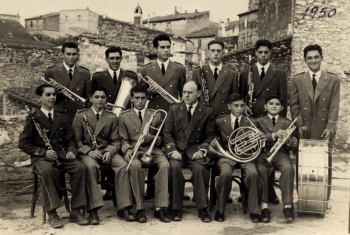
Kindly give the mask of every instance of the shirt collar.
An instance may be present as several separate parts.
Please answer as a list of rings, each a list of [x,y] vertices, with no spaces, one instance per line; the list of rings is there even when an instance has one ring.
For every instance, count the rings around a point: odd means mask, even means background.
[[[108,72],[109,72],[112,78],[113,78],[114,75],[114,70],[112,70],[109,68],[108,67]],[[118,80],[118,78],[120,73],[120,66],[119,69],[115,71],[116,72],[116,76]]]
[[[223,67],[222,63],[219,64],[221,65],[215,66],[210,63],[209,62],[209,66],[213,73],[216,71],[214,71],[216,67],[217,69],[218,67],[218,72],[221,72],[222,71],[222,67]]]
[[[311,80],[311,82],[313,78],[313,74],[316,74],[316,77],[315,78],[317,82],[318,82],[321,75],[321,70],[319,70],[319,71],[315,73],[310,70],[309,71],[309,72]]]
[[[193,113],[198,103],[198,101],[194,104],[192,104],[193,109],[192,107],[191,112],[192,113]],[[188,110],[190,105],[188,104],[186,104],[187,110]]]
[[[72,73],[74,73],[75,65],[71,68],[63,61],[63,64],[67,72],[69,72],[69,69],[73,70],[72,71]]]
[[[138,116],[139,112],[140,111],[141,111],[141,114],[143,118],[145,113],[145,108],[141,109],[143,110],[137,110],[139,109],[134,108],[134,110]]]
[[[242,117],[242,115],[238,117],[234,116],[231,112],[231,123],[235,123],[236,118],[238,118],[238,121],[239,123]]]
[[[47,110],[42,107],[41,106],[41,110],[46,116],[47,118],[48,116],[48,114],[51,113],[52,120],[54,117],[54,109],[53,109],[50,111]]]
[[[159,66],[159,68],[161,68],[161,64],[163,63],[165,68],[165,72],[166,71],[169,64],[169,59],[164,62],[162,62],[158,59],[157,58],[157,62]]]
[[[98,113],[97,114],[97,110],[96,112],[93,107],[91,107],[95,115],[98,114],[101,116],[103,109]]]
[[[258,62],[257,64],[256,64],[260,75],[261,71],[261,68],[264,67],[265,75],[266,73],[266,72],[268,69],[270,65],[270,62],[269,62],[265,65],[264,66],[262,65]]]
[[[273,116],[269,114],[268,115],[271,120],[272,120],[273,117],[275,117],[275,118],[276,123],[279,117],[279,115]]]

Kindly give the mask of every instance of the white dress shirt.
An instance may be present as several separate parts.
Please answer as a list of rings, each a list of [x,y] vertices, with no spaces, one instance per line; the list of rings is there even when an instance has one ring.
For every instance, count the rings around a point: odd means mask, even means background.
[[[198,103],[197,101],[196,103],[192,105],[191,114],[193,116],[194,111]],[[186,103],[187,111],[189,110],[189,106],[191,105],[187,104]]]
[[[318,84],[319,80],[319,79],[321,75],[321,70],[319,70],[319,71],[315,73],[310,70],[309,71],[309,75],[310,73],[311,82],[313,79],[313,74],[316,74],[315,78]]]
[[[112,78],[113,81],[114,71],[115,70],[112,70],[109,68],[108,67],[108,72],[109,72]],[[116,73],[116,75],[117,81],[120,73],[120,67],[119,69],[115,71]]]
[[[162,62],[158,59],[157,58],[157,62],[159,66],[160,69],[160,71],[162,66],[160,65],[164,64],[165,71],[166,71],[169,64],[169,59],[164,62]]]
[[[75,64],[71,69],[63,60],[63,64],[67,71],[68,74],[70,69],[72,70],[72,76],[74,74]]]
[[[209,62],[209,66],[213,73],[214,75],[215,71],[215,68],[218,68],[217,72],[218,76],[219,74],[222,70],[222,65],[223,67],[222,62],[220,65],[216,66],[215,66],[210,63]]]
[[[259,75],[260,76],[262,71],[261,70],[262,67],[264,67],[265,74],[266,76],[266,73],[270,65],[270,62],[269,62],[265,65],[264,66],[262,65],[258,62],[257,64],[256,64],[258,69]]]
[[[41,108],[40,110],[45,114],[48,119],[49,117],[49,115],[47,114],[51,113],[52,121],[54,118],[54,109],[53,109],[50,111],[47,110],[42,107]]]

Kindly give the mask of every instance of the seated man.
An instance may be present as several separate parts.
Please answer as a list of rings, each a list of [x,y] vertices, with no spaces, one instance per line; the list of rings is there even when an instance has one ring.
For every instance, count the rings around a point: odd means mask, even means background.
[[[87,210],[89,213],[89,220],[90,224],[96,225],[100,222],[97,211],[103,206],[103,202],[100,189],[97,183],[99,178],[99,171],[100,165],[110,165],[114,174],[115,191],[117,202],[119,217],[128,221],[135,221],[134,216],[130,213],[129,208],[132,207],[132,195],[128,176],[125,172],[127,163],[124,160],[118,153],[120,146],[118,131],[118,123],[116,115],[111,111],[103,109],[107,102],[107,93],[105,88],[100,86],[92,87],[90,100],[92,104],[91,108],[78,111],[73,121],[73,128],[79,153],[79,159],[87,166],[87,198],[88,196]]]
[[[140,84],[138,84],[130,90],[131,102],[134,107],[121,113],[119,120],[119,130],[122,146],[122,151],[124,155],[124,159],[129,162],[130,168],[128,170],[130,180],[136,203],[136,220],[141,223],[143,223],[147,221],[144,202],[145,175],[142,169],[142,163],[138,158],[139,154],[147,152],[155,138],[157,132],[154,128],[160,128],[162,124],[162,116],[158,111],[153,118],[155,111],[150,109],[145,108],[148,95],[147,88]],[[162,222],[170,222],[169,216],[167,212],[168,202],[168,181],[170,168],[169,163],[161,149],[156,147],[161,145],[161,139],[158,135],[154,147],[151,152],[152,162],[149,164],[157,166],[158,171],[154,178],[155,180],[155,208],[154,217],[159,219]],[[149,131],[135,154],[133,150],[140,137],[145,131]],[[152,128],[145,129],[145,125],[150,123],[149,127],[154,127]],[[131,159],[134,153],[135,157]]]
[[[42,187],[43,201],[43,206],[49,217],[48,221],[51,227],[60,229],[63,225],[56,211],[61,205],[60,199],[55,187],[57,186],[58,179],[58,167],[63,168],[70,176],[70,183],[72,191],[71,205],[72,211],[69,216],[69,221],[78,223],[80,225],[86,225],[90,223],[81,215],[80,208],[86,205],[85,186],[85,166],[76,159],[77,151],[75,143],[73,139],[73,133],[67,124],[67,120],[65,115],[53,109],[56,99],[56,93],[54,87],[47,84],[36,87],[36,94],[42,107],[34,113],[32,117],[28,116],[24,128],[19,137],[19,148],[24,152],[30,155],[33,168],[40,173],[44,187]],[[41,137],[39,130],[48,130],[47,135],[47,141]],[[39,126],[38,130],[35,123]]]
[[[279,115],[283,108],[281,100],[278,96],[271,96],[266,98],[264,108],[267,110],[268,114],[258,119],[257,118],[258,126],[266,135],[267,140],[266,143],[266,152],[261,153],[257,160],[257,168],[260,176],[263,181],[262,196],[262,200],[261,205],[262,209],[261,216],[262,222],[267,223],[271,221],[270,212],[267,205],[268,199],[268,180],[273,170],[276,169],[281,172],[279,180],[282,194],[282,199],[284,207],[283,212],[287,221],[288,222],[292,222],[294,218],[293,209],[293,201],[294,173],[294,169],[291,163],[288,150],[295,146],[297,142],[295,138],[289,136],[285,141],[285,142],[269,163],[266,159],[270,156],[267,153],[276,142],[286,137],[287,133],[286,129],[291,125],[291,121]]]
[[[182,219],[182,211],[185,180],[181,170],[186,165],[192,172],[191,180],[193,185],[193,191],[194,197],[198,210],[198,216],[204,222],[210,222],[211,218],[207,210],[208,202],[207,196],[208,192],[210,174],[207,165],[208,160],[205,156],[210,143],[215,137],[213,109],[197,101],[201,94],[201,86],[193,81],[188,81],[183,88],[183,94],[184,102],[172,105],[168,113],[163,132],[164,142],[166,149],[166,153],[169,158],[170,168],[170,186],[169,190],[170,194],[172,210],[172,220],[179,221]]]
[[[218,194],[218,207],[214,219],[219,222],[223,222],[225,219],[225,214],[226,201],[232,189],[232,175],[235,164],[240,164],[243,171],[244,184],[246,185],[248,194],[248,207],[250,214],[251,221],[258,224],[260,221],[258,203],[262,186],[262,181],[259,176],[256,168],[254,160],[246,163],[240,163],[228,158],[219,158],[216,163],[220,172],[219,178],[218,176],[215,187]],[[233,131],[240,127],[247,126],[247,127],[252,126],[252,122],[247,117],[242,115],[244,110],[245,105],[244,98],[238,94],[231,94],[229,98],[227,106],[231,113],[227,115],[221,116],[216,119],[215,125],[220,145],[227,151],[229,151],[228,146],[229,137]],[[263,138],[263,133],[261,133],[261,138]]]

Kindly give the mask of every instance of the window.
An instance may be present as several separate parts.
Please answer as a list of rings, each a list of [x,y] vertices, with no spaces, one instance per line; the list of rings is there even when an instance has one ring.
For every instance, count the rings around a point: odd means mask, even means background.
[[[30,27],[33,27],[33,21],[30,21]]]
[[[78,15],[78,21],[81,21],[81,15]]]
[[[66,21],[68,21],[68,16],[66,16]]]
[[[201,48],[201,39],[199,39],[197,40],[198,46],[198,48]]]
[[[152,29],[155,29],[156,25],[157,24],[153,24],[152,27]]]

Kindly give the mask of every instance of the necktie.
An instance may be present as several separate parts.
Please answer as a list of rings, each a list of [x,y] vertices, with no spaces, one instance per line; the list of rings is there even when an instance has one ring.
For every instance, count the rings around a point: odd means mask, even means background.
[[[117,80],[116,71],[114,71],[113,80],[114,84],[116,85],[117,84]]]
[[[69,75],[71,81],[72,79],[72,75],[73,77],[72,73],[72,69],[69,69],[68,75]]]
[[[139,114],[139,118],[142,124],[143,121],[142,118],[142,114],[140,110],[138,113]]]
[[[193,107],[194,106],[190,105],[188,111],[188,119],[190,122],[192,117],[191,110]]]
[[[239,128],[239,120],[237,117],[235,120],[234,126],[234,130],[237,130],[235,129]]]
[[[96,116],[97,122],[99,120],[100,114],[97,113]]]
[[[272,117],[272,122],[274,127],[276,124],[276,118],[274,117]]]
[[[48,116],[48,118],[51,124],[53,123],[52,115],[49,111]]]
[[[265,75],[264,67],[261,68],[261,72],[260,77],[262,81]]]
[[[315,91],[317,84],[316,78],[316,74],[313,74],[312,84],[313,86],[314,91]]]
[[[162,62],[161,67],[161,71],[164,77],[165,71],[164,62],[163,64]]]
[[[214,77],[216,81],[218,77],[218,68],[215,68],[214,71]]]

